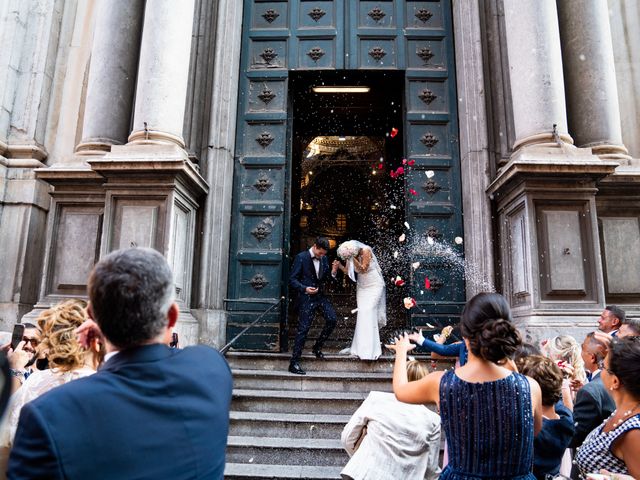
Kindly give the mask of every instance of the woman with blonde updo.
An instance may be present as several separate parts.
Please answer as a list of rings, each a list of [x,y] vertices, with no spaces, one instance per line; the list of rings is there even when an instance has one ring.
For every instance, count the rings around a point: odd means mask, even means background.
[[[558,364],[563,373],[565,378],[569,378],[572,383],[578,382],[582,385],[586,383],[586,374],[581,352],[582,352],[581,346],[572,336],[566,335],[560,335],[541,342],[541,349],[543,354]]]
[[[86,309],[86,302],[79,300],[66,300],[43,312],[38,319],[38,324],[41,330],[41,340],[36,353],[38,357],[44,356],[48,359],[49,370],[36,371],[27,378],[22,386],[12,397],[0,433],[0,448],[11,448],[17,427],[22,406],[55,387],[94,373],[104,354],[102,345],[95,338],[90,344],[90,349],[83,348],[78,341],[75,331],[87,318]]]

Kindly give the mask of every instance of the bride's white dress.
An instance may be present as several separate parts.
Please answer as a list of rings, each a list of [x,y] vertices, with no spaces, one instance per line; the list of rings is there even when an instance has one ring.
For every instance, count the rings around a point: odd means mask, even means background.
[[[357,318],[355,330],[351,346],[348,353],[357,356],[361,359],[374,360],[382,354],[379,333],[379,327],[386,325],[386,299],[385,284],[379,264],[372,251],[372,258],[367,272],[357,274]]]

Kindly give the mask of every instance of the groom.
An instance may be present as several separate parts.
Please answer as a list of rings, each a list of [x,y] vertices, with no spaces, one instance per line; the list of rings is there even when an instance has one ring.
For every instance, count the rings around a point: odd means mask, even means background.
[[[333,307],[323,292],[324,285],[327,281],[335,279],[339,265],[337,260],[333,262],[331,271],[326,256],[329,246],[329,241],[324,237],[318,237],[311,248],[298,254],[295,258],[290,274],[289,284],[298,294],[298,303],[299,314],[298,327],[292,356],[289,367],[289,372],[302,375],[307,374],[299,365],[300,359],[306,338],[315,314],[316,310],[321,310],[325,320],[325,325],[312,350],[316,357],[323,360],[324,356],[321,350],[324,343],[335,327],[337,318]]]

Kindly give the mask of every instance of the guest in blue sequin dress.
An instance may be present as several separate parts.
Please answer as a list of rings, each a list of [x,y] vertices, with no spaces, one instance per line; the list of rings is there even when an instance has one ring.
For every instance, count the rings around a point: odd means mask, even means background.
[[[449,462],[439,479],[454,480],[536,480],[532,473],[534,433],[540,432],[542,421],[541,390],[535,381],[516,372],[510,359],[522,341],[520,335],[512,323],[510,310],[506,301],[501,295],[493,293],[480,293],[470,300],[463,311],[460,326],[462,335],[468,350],[468,360],[465,366],[445,372],[434,372],[416,382],[408,382],[405,368],[407,352],[415,347],[406,335],[387,347],[396,352],[393,381],[393,388],[398,400],[409,403],[435,403],[439,405],[442,422],[449,448]]]

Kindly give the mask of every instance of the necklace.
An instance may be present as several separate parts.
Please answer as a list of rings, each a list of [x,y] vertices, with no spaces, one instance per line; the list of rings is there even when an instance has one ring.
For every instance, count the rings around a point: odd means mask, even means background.
[[[630,417],[635,410],[640,406],[640,402],[639,402],[632,408],[624,412],[620,418],[612,424],[612,430],[614,430]],[[612,413],[611,418],[614,418],[617,413],[617,409]]]

